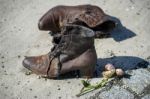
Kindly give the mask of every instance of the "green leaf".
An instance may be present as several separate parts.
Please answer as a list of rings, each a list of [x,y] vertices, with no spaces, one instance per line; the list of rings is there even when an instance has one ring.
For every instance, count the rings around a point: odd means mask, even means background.
[[[102,81],[95,85],[91,85],[88,81],[82,80],[81,81],[84,86],[81,90],[79,94],[75,95],[78,97],[82,95],[97,89],[105,86],[109,81],[108,77],[107,80],[105,77]]]
[[[90,84],[88,81],[82,80],[81,81],[84,87],[88,87]]]

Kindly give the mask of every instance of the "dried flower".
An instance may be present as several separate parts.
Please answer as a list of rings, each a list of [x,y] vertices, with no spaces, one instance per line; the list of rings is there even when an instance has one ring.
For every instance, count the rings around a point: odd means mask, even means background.
[[[115,69],[113,69],[109,71],[104,71],[102,74],[104,78],[109,78],[113,77],[115,73]]]
[[[116,69],[116,75],[120,77],[124,75],[124,71],[121,69]]]
[[[109,63],[105,65],[105,70],[109,71],[115,69],[115,67],[111,64]]]

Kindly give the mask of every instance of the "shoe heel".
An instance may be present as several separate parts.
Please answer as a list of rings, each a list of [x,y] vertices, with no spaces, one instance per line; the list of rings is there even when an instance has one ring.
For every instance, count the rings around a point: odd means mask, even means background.
[[[94,68],[92,67],[90,68],[85,68],[80,70],[80,74],[82,78],[92,78],[94,75]]]

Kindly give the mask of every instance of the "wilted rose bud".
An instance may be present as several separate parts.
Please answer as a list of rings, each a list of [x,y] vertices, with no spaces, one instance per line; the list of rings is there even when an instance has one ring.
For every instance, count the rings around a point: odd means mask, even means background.
[[[121,69],[116,69],[116,75],[120,77],[124,75],[125,74],[123,70]]]
[[[115,69],[111,69],[113,70],[107,71],[102,72],[103,77],[105,78],[109,78],[113,77],[115,73]]]
[[[109,63],[105,65],[105,70],[109,71],[115,69],[115,67],[111,64]]]

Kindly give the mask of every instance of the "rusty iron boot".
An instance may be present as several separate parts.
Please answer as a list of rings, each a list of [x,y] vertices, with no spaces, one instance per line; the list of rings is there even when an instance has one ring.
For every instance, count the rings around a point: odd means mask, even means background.
[[[52,8],[41,17],[39,21],[38,26],[40,30],[52,31],[51,34],[54,35],[58,33],[61,33],[61,27],[67,24],[72,24],[81,25],[87,27],[91,29],[95,32],[95,38],[101,38],[106,37],[110,35],[110,31],[114,29],[116,25],[116,23],[115,21],[111,19],[111,17],[104,12],[101,8],[95,5],[85,5],[69,6],[65,6],[61,5]]]
[[[45,55],[29,57],[26,57],[23,62],[23,66],[27,68],[37,74],[47,76],[50,78],[60,77],[58,76],[61,74],[62,74],[75,70],[80,70],[81,76],[84,77],[92,77],[94,72],[95,66],[97,59],[97,57],[94,44],[94,32],[90,29],[82,26],[74,25],[67,25],[62,28],[62,35],[59,41],[59,44],[55,45],[55,48],[49,53]]]

